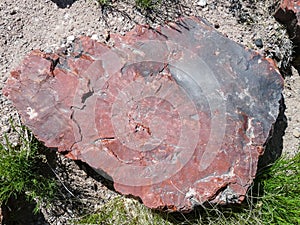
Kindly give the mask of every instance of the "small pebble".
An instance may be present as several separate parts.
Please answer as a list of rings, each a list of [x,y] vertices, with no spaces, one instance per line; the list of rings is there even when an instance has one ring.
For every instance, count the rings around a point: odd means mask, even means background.
[[[217,23],[215,23],[214,26],[216,29],[220,28],[220,25]]]
[[[293,136],[297,138],[299,138],[300,136],[300,129],[299,128],[295,128],[293,131]]]
[[[9,133],[11,129],[10,126],[8,126],[4,125],[1,130],[1,132],[5,134],[5,133]]]
[[[52,50],[50,49],[46,49],[44,52],[48,54],[52,53]]]
[[[207,2],[207,0],[199,0],[197,4],[198,5],[202,7],[206,6]]]
[[[18,13],[17,12],[14,8],[10,13],[10,15],[14,15]]]
[[[91,37],[92,40],[98,40],[99,39],[97,34],[93,34]]]
[[[67,20],[68,19],[70,15],[67,13],[64,15],[64,19]]]
[[[262,39],[258,38],[259,39],[256,39],[254,43],[255,43],[255,44],[258,48],[262,48],[263,47],[263,43]]]
[[[73,35],[67,37],[67,42],[69,42],[69,43],[74,41],[75,40],[75,36]]]

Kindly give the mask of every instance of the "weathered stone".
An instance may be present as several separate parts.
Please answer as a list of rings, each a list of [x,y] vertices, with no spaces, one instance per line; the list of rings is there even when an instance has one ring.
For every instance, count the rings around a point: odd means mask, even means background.
[[[174,23],[170,23],[156,30],[145,26],[138,26],[124,36],[111,34],[115,46],[111,48],[88,37],[82,37],[74,42],[72,53],[66,54],[62,51],[55,54],[46,54],[38,50],[31,52],[24,60],[20,67],[13,71],[4,91],[11,99],[20,113],[23,121],[46,146],[56,148],[70,158],[84,161],[104,176],[113,180],[115,189],[120,193],[139,197],[148,207],[176,211],[189,211],[196,205],[209,201],[223,204],[230,203],[241,203],[256,174],[258,161],[273,133],[276,119],[279,111],[283,81],[273,64],[255,52],[251,51],[224,37],[204,22],[196,18],[187,18]]]
[[[290,35],[293,40],[297,40],[298,44],[300,41],[300,1],[296,0],[283,0],[280,5],[280,6],[276,11],[274,15],[277,20],[287,26],[288,31]]]
[[[295,128],[293,131],[293,135],[295,138],[299,138],[300,136],[300,129],[299,128]]]

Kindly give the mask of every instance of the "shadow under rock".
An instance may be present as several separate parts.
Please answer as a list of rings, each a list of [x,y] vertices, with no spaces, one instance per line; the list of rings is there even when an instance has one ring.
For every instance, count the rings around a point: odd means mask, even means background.
[[[103,171],[99,169],[95,169],[90,166],[86,163],[79,160],[76,160],[75,162],[80,169],[84,171],[87,175],[87,176],[92,178],[97,181],[100,182],[106,187],[110,190],[116,192],[116,191],[114,188],[114,183],[112,177],[111,177]]]
[[[284,102],[284,98],[283,95],[280,101],[279,114],[277,118],[275,123],[273,124],[269,133],[269,136],[265,144],[265,151],[263,155],[259,159],[258,165],[258,169],[257,173],[259,173],[271,165],[281,156],[283,148],[283,137],[285,133],[285,129],[287,128],[287,119],[284,112],[285,112],[286,107]]]
[[[15,193],[4,203],[2,205],[0,204],[1,209],[3,218],[2,225],[22,225],[24,224],[29,225],[33,225],[40,224],[47,225],[49,224],[46,220],[41,210],[34,214],[34,210],[38,204],[26,196],[27,195],[23,192],[19,193]],[[43,161],[43,156],[36,162],[35,167],[39,168],[38,172],[40,176],[50,178],[55,178],[52,172],[47,165]],[[43,153],[48,153],[48,149],[44,147],[40,146],[39,153],[44,156],[49,157]],[[49,152],[50,155],[55,153]]]
[[[67,8],[71,6],[76,0],[50,0],[53,2],[60,8]]]
[[[37,203],[33,202],[28,202],[25,196],[25,194],[19,194],[15,197],[10,197],[6,203],[1,206],[3,219],[2,224],[5,225],[20,225],[24,224],[29,225],[34,225],[39,224],[48,225],[47,221],[45,219],[44,215],[40,212],[34,214],[33,211]]]

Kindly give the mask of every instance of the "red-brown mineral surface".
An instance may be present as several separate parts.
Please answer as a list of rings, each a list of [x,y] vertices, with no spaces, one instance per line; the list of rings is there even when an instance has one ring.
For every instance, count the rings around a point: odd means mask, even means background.
[[[159,209],[167,209],[173,211],[188,211],[208,201],[222,204],[231,203],[241,203],[256,174],[259,157],[263,154],[267,141],[273,133],[273,126],[280,112],[280,104],[283,81],[280,75],[269,61],[252,51],[248,50],[221,35],[207,24],[198,18],[185,18],[157,29],[144,26],[138,26],[124,36],[112,35],[114,46],[110,47],[86,37],[82,37],[75,42],[71,51],[47,54],[37,50],[30,53],[16,70],[12,71],[4,92],[13,102],[21,116],[23,121],[46,146],[56,148],[70,158],[84,161],[105,177],[113,181],[115,190],[123,194],[139,197],[147,207]]]

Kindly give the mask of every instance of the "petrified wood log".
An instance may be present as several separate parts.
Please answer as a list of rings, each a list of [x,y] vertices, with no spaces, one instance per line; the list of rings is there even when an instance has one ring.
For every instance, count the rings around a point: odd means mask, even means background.
[[[256,174],[259,157],[264,153],[266,142],[278,116],[283,85],[283,79],[271,63],[255,52],[246,49],[220,34],[204,22],[196,18],[186,18],[153,30],[146,26],[138,26],[124,36],[110,35],[115,45],[110,47],[86,37],[77,39],[70,53],[58,52],[50,55],[37,50],[30,53],[16,70],[12,71],[4,92],[11,98],[21,116],[23,121],[46,146],[56,148],[70,158],[86,162],[97,171],[113,181],[115,189],[120,193],[139,197],[147,207],[177,211],[189,211],[195,206],[208,201],[219,203],[241,203]]]

